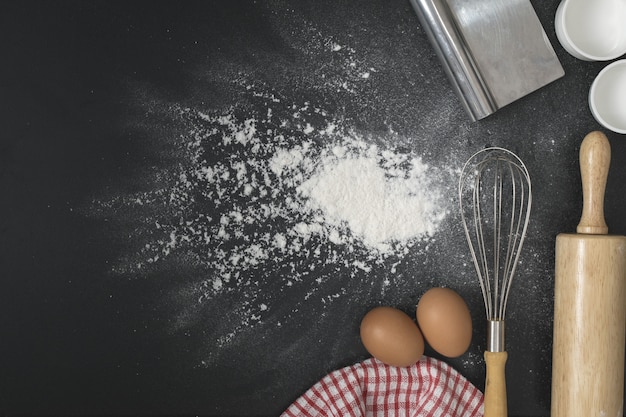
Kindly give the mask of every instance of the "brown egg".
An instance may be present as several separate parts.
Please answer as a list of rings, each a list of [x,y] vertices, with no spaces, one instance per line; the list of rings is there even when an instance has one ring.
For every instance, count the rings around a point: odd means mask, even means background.
[[[388,365],[400,367],[404,367],[412,365],[420,359],[424,351],[424,339],[415,322],[405,313],[395,308],[382,306],[374,308],[366,314],[361,323],[360,330],[361,339],[368,352],[377,359]]]
[[[431,288],[421,297],[416,310],[416,316],[418,324],[426,341],[434,350],[443,355],[451,358],[460,356],[467,351],[471,342],[472,334],[472,322],[469,309],[461,296],[450,288]]]

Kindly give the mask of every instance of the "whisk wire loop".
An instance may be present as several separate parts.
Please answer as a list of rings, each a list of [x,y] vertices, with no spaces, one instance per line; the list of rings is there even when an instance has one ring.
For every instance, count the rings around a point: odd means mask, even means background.
[[[504,320],[508,298],[513,278],[515,274],[527,229],[532,202],[531,182],[526,166],[515,154],[503,148],[491,147],[482,150],[473,155],[463,167],[459,184],[459,199],[461,207],[461,218],[480,285],[485,305],[486,315],[489,320]]]

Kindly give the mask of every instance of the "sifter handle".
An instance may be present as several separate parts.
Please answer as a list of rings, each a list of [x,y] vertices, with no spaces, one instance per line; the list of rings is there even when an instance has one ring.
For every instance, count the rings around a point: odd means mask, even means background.
[[[602,132],[595,131],[588,134],[584,139],[581,146],[579,155],[583,197],[583,207],[581,219],[577,227],[577,233],[586,234],[597,234],[601,235],[608,234],[608,228],[604,218],[604,197],[610,162],[611,156],[611,151],[609,142],[607,138]]]

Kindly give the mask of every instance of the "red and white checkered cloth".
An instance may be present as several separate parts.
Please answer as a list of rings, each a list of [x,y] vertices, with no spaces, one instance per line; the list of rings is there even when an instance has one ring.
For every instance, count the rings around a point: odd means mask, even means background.
[[[424,355],[416,364],[404,368],[388,366],[373,358],[351,366],[340,369],[329,374],[313,386],[299,398],[283,413],[281,417],[358,417],[364,416],[389,417],[483,417],[483,394],[459,373],[446,363]]]

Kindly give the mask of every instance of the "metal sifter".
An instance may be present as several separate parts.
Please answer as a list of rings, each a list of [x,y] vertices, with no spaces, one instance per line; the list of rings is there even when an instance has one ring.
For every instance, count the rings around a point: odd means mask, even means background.
[[[525,237],[531,210],[532,196],[530,178],[526,167],[516,154],[502,148],[492,147],[480,151],[471,156],[462,169],[459,184],[459,198],[462,222],[483,295],[488,323],[487,349],[484,354],[486,365],[486,376],[484,402],[485,417],[505,417],[507,413],[505,370],[507,355],[505,348],[505,318],[507,299]]]

